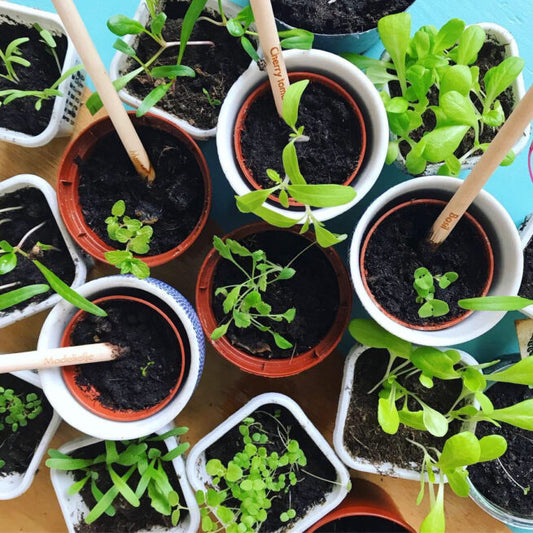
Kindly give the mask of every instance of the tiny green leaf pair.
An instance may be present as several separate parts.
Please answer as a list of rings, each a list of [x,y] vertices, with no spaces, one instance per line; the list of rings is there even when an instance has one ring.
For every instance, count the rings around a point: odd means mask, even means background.
[[[435,290],[435,282],[437,282],[440,289],[445,289],[459,278],[457,272],[450,272],[440,275],[432,275],[426,267],[420,267],[414,271],[414,281],[413,286],[417,294],[416,302],[422,304],[418,311],[419,317],[424,318],[445,316],[449,311],[449,306],[445,301],[434,298]]]

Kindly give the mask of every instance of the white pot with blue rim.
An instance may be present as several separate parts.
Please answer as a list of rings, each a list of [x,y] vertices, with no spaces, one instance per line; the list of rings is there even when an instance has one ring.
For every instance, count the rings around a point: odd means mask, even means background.
[[[50,368],[39,371],[44,391],[49,401],[65,421],[86,434],[102,439],[111,440],[124,440],[136,438],[155,432],[173,420],[185,407],[192,395],[202,374],[205,357],[205,348],[203,331],[194,308],[176,289],[161,281],[151,278],[140,280],[132,276],[115,275],[90,281],[77,290],[85,298],[91,299],[112,294],[135,294],[165,306],[168,314],[180,331],[184,343],[188,345],[186,356],[187,366],[181,386],[171,401],[159,411],[145,419],[132,421],[115,421],[104,418],[90,411],[75,399],[64,382],[60,368]],[[65,300],[52,309],[44,323],[39,336],[38,350],[59,347],[64,330],[78,309]]]

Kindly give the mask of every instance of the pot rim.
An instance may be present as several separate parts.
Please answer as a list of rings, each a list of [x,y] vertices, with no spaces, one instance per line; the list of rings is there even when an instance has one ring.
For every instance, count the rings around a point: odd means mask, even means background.
[[[439,324],[429,325],[415,325],[408,322],[404,321],[385,310],[375,297],[368,286],[367,277],[365,266],[365,256],[370,239],[382,222],[396,211],[417,204],[425,203],[445,206],[447,201],[429,198],[420,198],[406,201],[399,204],[386,211],[372,226],[365,236],[361,250],[359,260],[361,276],[364,287],[369,297],[380,311],[390,319],[398,323],[407,328],[425,331],[434,331],[446,329],[462,321],[475,312],[472,310],[468,310],[459,316]],[[490,289],[494,275],[494,255],[490,241],[484,229],[474,216],[466,211],[463,216],[473,225],[482,239],[487,257],[489,270],[487,278],[480,296],[486,296]]]
[[[295,375],[316,365],[333,352],[340,341],[349,322],[353,298],[351,285],[348,272],[338,253],[331,248],[321,249],[328,259],[337,276],[339,287],[339,305],[335,319],[330,329],[322,340],[313,348],[292,358],[267,360],[253,356],[233,346],[224,336],[216,340],[210,338],[212,331],[218,326],[211,303],[214,273],[221,258],[216,250],[212,248],[206,257],[199,271],[196,289],[196,301],[198,315],[206,336],[219,354],[244,371],[261,376],[272,377],[285,377]],[[298,230],[293,228],[287,230],[275,227],[263,222],[257,222],[237,229],[224,236],[222,240],[231,239],[238,240],[255,233],[260,233],[268,231],[288,231],[299,236]],[[310,231],[300,237],[310,241],[314,240]]]
[[[162,317],[171,328],[178,341],[181,357],[181,367],[177,382],[165,398],[155,405],[138,411],[117,409],[105,406],[96,397],[98,390],[92,385],[87,392],[76,384],[76,380],[79,365],[72,365],[61,367],[61,374],[68,389],[75,399],[91,412],[101,417],[116,421],[133,421],[145,419],[161,410],[170,403],[178,391],[183,380],[185,369],[185,351],[182,339],[178,329],[170,317],[155,305],[139,297],[124,295],[110,295],[95,299],[93,303],[98,304],[108,301],[124,300],[143,304],[155,311]],[[85,310],[79,310],[71,319],[64,331],[60,343],[61,347],[71,346],[70,339],[74,326],[88,314]]]
[[[302,71],[295,71],[288,74],[289,78],[291,82],[308,79],[313,82],[323,85],[340,95],[350,106],[353,112],[356,116],[361,130],[361,148],[360,155],[355,168],[350,175],[341,185],[350,186],[355,180],[364,161],[367,141],[366,136],[366,126],[364,118],[358,104],[348,91],[339,83],[326,76],[312,72]],[[270,86],[270,82],[266,80],[252,91],[246,98],[237,115],[234,128],[234,150],[238,165],[245,178],[255,191],[264,189],[254,178],[249,168],[245,163],[245,159],[242,148],[242,135],[245,130],[244,124],[251,107],[257,99],[269,90]],[[301,203],[289,198],[289,205],[294,207],[297,206],[302,207]],[[271,194],[268,199],[279,204],[279,198]]]
[[[109,116],[105,116],[88,125],[69,145],[63,155],[58,169],[57,186],[57,194],[60,214],[70,234],[79,246],[93,257],[107,264],[105,253],[116,249],[106,244],[87,224],[81,210],[78,194],[79,173],[75,158],[90,154],[99,140],[114,130]],[[142,117],[136,117],[135,111],[128,111],[130,118],[137,124],[165,131],[178,139],[193,156],[202,175],[204,188],[204,197],[202,211],[194,229],[181,243],[162,254],[134,256],[150,267],[158,266],[174,259],[184,253],[196,240],[206,225],[211,206],[212,189],[209,169],[204,154],[190,135],[167,119],[148,113]]]

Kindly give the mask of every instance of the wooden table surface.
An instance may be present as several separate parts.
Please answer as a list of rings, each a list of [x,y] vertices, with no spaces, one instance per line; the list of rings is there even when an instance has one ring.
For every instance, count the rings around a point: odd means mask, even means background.
[[[274,391],[286,394],[298,402],[312,421],[331,444],[343,369],[344,358],[341,353],[335,352],[319,365],[295,377],[273,380],[249,375],[241,371],[217,354],[207,342],[207,351],[205,368],[199,385],[187,406],[177,419],[176,423],[190,427],[185,437],[192,445],[250,399],[260,393]],[[31,487],[25,494],[14,500],[0,502],[0,533],[22,532],[29,533],[55,533],[67,531],[44,459]],[[59,139],[40,149],[28,149],[0,142],[0,181],[21,173],[31,173],[41,176],[55,186],[57,168],[62,154],[70,139]],[[175,287],[193,302],[197,270],[211,246],[212,235],[218,230],[215,223],[210,220],[199,240],[181,257],[163,266],[152,269],[152,276],[166,282]],[[486,514],[470,500],[457,497],[447,487],[446,492],[446,520],[448,533],[497,533],[509,531],[507,527]],[[363,477],[384,488],[393,498],[407,521],[417,528],[428,511],[427,497],[419,508],[415,504],[419,486],[418,482],[353,472],[353,478]],[[0,330],[0,353],[31,350],[36,348],[40,328],[46,316],[44,312]],[[63,422],[52,442],[52,447],[56,448],[81,434]],[[90,274],[90,279],[116,273],[116,269],[99,263]],[[84,107],[78,117],[75,134],[93,120]],[[353,490],[357,490],[357,479]]]

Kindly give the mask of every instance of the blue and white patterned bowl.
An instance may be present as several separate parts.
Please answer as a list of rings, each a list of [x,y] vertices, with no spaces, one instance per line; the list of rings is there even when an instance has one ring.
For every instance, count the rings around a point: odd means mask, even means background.
[[[91,299],[108,294],[143,292],[171,308],[185,333],[183,340],[189,343],[189,367],[186,372],[181,388],[171,402],[160,411],[145,419],[127,422],[119,422],[106,419],[88,411],[71,394],[63,380],[59,367],[39,371],[44,392],[51,404],[65,421],[86,434],[102,439],[113,440],[121,440],[137,438],[155,432],[175,418],[185,407],[197,386],[203,370],[205,355],[205,348],[203,332],[194,308],[177,290],[163,282],[152,278],[140,280],[132,276],[115,275],[90,281],[77,290],[84,297]],[[38,349],[58,348],[64,331],[77,309],[67,302],[63,301],[53,308],[42,327],[38,343]]]

